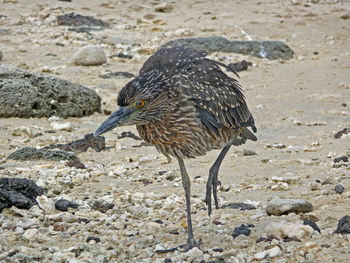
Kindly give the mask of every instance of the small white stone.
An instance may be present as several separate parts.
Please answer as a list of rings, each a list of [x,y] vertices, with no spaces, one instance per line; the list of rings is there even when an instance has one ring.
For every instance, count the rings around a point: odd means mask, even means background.
[[[289,238],[294,238],[301,239],[301,238],[314,232],[313,228],[311,226],[298,223],[284,222],[272,222],[266,226],[265,231],[269,234],[273,234],[280,237],[284,238],[288,237]]]
[[[164,246],[160,244],[157,244],[155,248],[155,251],[165,250]]]
[[[45,195],[41,195],[36,198],[36,200],[38,203],[41,209],[42,209],[46,212],[44,213],[49,213],[49,214],[55,211],[55,203],[50,199],[46,196]]]
[[[72,123],[70,122],[61,123],[57,122],[53,122],[49,125],[53,128],[52,129],[56,130],[65,131],[70,131],[68,132],[72,131],[73,127]]]
[[[25,231],[23,235],[24,238],[28,240],[34,240],[39,231],[37,230],[39,229],[29,229]]]
[[[268,256],[271,258],[278,256],[280,256],[282,253],[281,249],[277,246],[274,247],[268,250],[256,253],[254,256],[255,259],[257,260],[261,260]]]
[[[73,56],[73,62],[77,65],[82,65],[86,66],[95,65],[99,65],[103,64],[107,62],[107,58],[105,53],[103,49],[99,46],[95,45],[88,45],[78,50]]]

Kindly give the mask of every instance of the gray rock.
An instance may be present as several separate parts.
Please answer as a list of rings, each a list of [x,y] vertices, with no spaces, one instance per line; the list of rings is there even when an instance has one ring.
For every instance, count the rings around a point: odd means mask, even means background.
[[[226,39],[222,37],[213,36],[211,37],[185,38],[172,40],[161,47],[166,48],[179,46],[182,47],[207,50],[209,52],[214,52],[221,51],[219,52],[238,53],[262,58],[273,59],[279,59],[279,58],[288,60],[292,58],[295,52],[289,48],[291,47],[280,41],[231,41]]]
[[[7,158],[8,159],[18,160],[22,161],[31,160],[37,160],[41,159],[43,160],[52,161],[69,160],[78,159],[77,156],[72,153],[64,151],[56,150],[37,149],[33,147],[25,147],[23,148],[18,150],[10,154]]]
[[[87,45],[78,50],[73,56],[73,62],[77,65],[89,66],[96,65],[101,65],[107,62],[107,58],[105,53],[103,49],[100,46],[96,45]]]
[[[268,215],[274,215],[278,216],[287,214],[292,213],[298,213],[302,212],[305,213],[310,212],[314,209],[311,203],[305,200],[299,199],[274,199],[269,202],[265,210]]]
[[[78,208],[78,204],[75,203],[65,199],[60,199],[55,202],[55,209],[60,211],[64,211],[64,212],[68,211],[68,208],[76,208],[74,209]]]
[[[336,185],[334,189],[336,193],[341,194],[344,192],[344,188],[341,184],[337,184],[339,185]]]
[[[58,16],[57,17],[57,21],[58,25],[68,26],[72,26],[73,27],[68,29],[72,31],[83,32],[88,32],[94,30],[102,30],[109,27],[109,25],[103,21],[99,19],[95,18],[91,16],[84,16],[73,12],[71,13]]]
[[[251,150],[247,149],[243,149],[243,154],[244,156],[248,156],[257,155],[257,153]]]
[[[345,216],[339,220],[337,228],[334,233],[346,234],[350,234],[350,216],[347,215]]]
[[[59,116],[64,118],[71,117],[79,117],[91,115],[96,111],[101,112],[101,98],[92,90],[80,85],[76,84],[48,75],[39,74],[14,67],[6,65],[0,65],[0,118],[18,117],[22,118]]]

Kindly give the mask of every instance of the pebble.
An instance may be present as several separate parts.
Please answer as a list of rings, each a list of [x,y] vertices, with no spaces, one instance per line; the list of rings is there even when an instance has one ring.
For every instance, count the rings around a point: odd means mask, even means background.
[[[234,239],[235,238],[239,236],[239,235],[243,235],[248,236],[250,235],[251,231],[245,224],[240,225],[242,226],[237,227],[236,226],[232,235]]]
[[[100,211],[102,213],[106,213],[108,210],[113,208],[114,206],[114,204],[110,202],[106,202],[98,200],[96,200],[92,202],[91,207],[92,209]]]
[[[272,222],[265,227],[265,230],[267,234],[271,234],[284,238],[292,238],[301,239],[301,238],[314,232],[314,230],[311,226],[298,223],[286,222]]]
[[[341,156],[334,159],[334,163],[337,163],[343,161],[344,162],[348,162],[348,157],[344,155],[345,156]]]
[[[30,240],[34,240],[39,231],[38,229],[28,229],[24,232],[23,236],[25,239]]]
[[[314,221],[308,220],[304,220],[303,224],[306,225],[308,225],[312,227],[312,228],[320,233],[321,231],[320,229]]]
[[[346,234],[350,234],[350,216],[347,215],[345,216],[339,220],[337,228],[334,233]]]
[[[36,198],[36,200],[38,203],[41,209],[43,209],[47,215],[48,214],[53,213],[55,210],[55,205],[53,201],[46,196],[45,195],[41,195]]]
[[[341,194],[344,192],[344,188],[341,184],[337,184],[339,185],[336,185],[334,189],[336,193]]]
[[[87,45],[77,51],[73,56],[73,60],[74,64],[79,65],[88,66],[97,65],[101,65],[107,62],[107,58],[105,53],[103,49],[99,46],[95,45]]]
[[[59,122],[51,122],[50,125],[53,130],[64,131],[66,131],[71,132],[73,129],[73,124],[70,122],[61,123]]]
[[[260,252],[256,253],[254,256],[255,259],[258,260],[262,260],[266,258],[267,256],[271,258],[276,257],[282,255],[282,252],[279,246],[274,246],[273,248]]]
[[[60,199],[55,202],[55,209],[60,211],[64,211],[64,212],[68,211],[68,208],[76,208],[74,209],[78,208],[78,204],[75,203],[67,200],[65,199]]]
[[[154,9],[156,12],[169,13],[172,11],[173,7],[173,6],[167,3],[162,3],[156,6],[155,7]]]
[[[267,205],[265,210],[268,215],[273,215],[280,216],[284,214],[294,213],[298,213],[302,212],[305,213],[310,212],[314,209],[311,203],[305,200],[299,199],[272,199]]]
[[[247,149],[243,149],[243,154],[244,156],[248,156],[257,155],[257,153],[251,150]]]

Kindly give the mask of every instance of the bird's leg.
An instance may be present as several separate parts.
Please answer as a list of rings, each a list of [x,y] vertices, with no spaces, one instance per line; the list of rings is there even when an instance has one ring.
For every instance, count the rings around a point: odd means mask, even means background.
[[[191,183],[185,167],[183,159],[178,159],[178,162],[180,167],[182,179],[182,182],[185,193],[186,201],[187,216],[188,232],[188,239],[187,243],[184,248],[185,250],[186,251],[194,247],[198,247],[200,244],[200,242],[198,243],[195,241],[193,233],[191,216],[190,197],[190,187]]]
[[[218,209],[217,191],[218,179],[218,172],[221,164],[231,146],[231,143],[223,148],[218,157],[209,171],[209,175],[206,187],[206,194],[205,201],[208,207],[208,213],[209,217],[212,211],[211,200],[211,192],[213,189],[213,195],[216,209],[217,207]]]

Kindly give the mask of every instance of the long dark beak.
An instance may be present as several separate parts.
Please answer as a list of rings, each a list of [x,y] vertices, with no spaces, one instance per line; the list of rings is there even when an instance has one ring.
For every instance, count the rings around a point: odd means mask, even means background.
[[[128,121],[129,121],[131,115],[135,110],[132,108],[119,107],[121,108],[117,111],[113,113],[101,124],[99,128],[95,131],[94,136],[97,136],[107,132],[113,129],[118,126],[122,126],[124,124]]]

